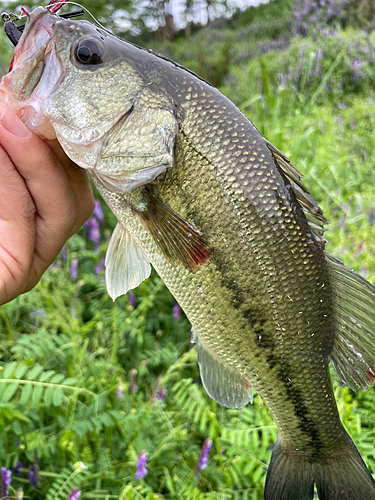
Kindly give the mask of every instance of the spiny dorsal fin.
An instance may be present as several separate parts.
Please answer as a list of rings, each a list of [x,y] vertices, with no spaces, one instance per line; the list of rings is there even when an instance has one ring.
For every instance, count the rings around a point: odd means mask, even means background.
[[[156,244],[164,257],[173,265],[181,265],[193,272],[198,271],[198,266],[204,263],[211,256],[211,251],[200,235],[189,223],[184,220],[175,212],[147,189],[145,187],[142,191],[143,197],[147,208],[143,211],[137,211],[142,221],[150,232]]]
[[[324,217],[323,212],[302,181],[303,176],[293,164],[289,160],[286,156],[268,141],[266,139],[266,144],[270,150],[277,165],[278,165],[289,180],[292,186],[293,191],[304,212],[312,230],[317,237],[317,240],[324,246],[325,241],[322,237],[325,231],[324,224],[328,224],[328,220]]]

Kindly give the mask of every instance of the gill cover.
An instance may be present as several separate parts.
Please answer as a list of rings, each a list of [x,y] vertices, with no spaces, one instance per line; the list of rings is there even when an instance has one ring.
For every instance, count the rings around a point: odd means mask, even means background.
[[[65,71],[65,77],[45,104],[45,112],[56,132],[57,137],[69,157],[83,168],[95,171],[95,182],[101,182],[108,190],[128,192],[153,180],[173,163],[173,150],[178,131],[178,127],[173,104],[169,96],[158,90],[146,60],[140,62],[132,45],[87,22],[71,22],[59,19],[55,26],[54,34],[56,50]]]

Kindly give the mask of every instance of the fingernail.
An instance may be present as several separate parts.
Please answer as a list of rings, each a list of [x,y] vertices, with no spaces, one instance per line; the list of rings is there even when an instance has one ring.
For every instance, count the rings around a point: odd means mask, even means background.
[[[0,122],[3,127],[9,132],[18,137],[26,138],[30,133],[30,132],[23,123],[9,108],[5,106],[1,106],[0,111]]]

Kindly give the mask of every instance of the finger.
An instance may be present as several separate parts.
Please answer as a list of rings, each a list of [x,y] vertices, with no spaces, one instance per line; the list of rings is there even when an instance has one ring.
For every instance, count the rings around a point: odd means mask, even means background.
[[[77,202],[78,212],[77,220],[72,229],[72,235],[78,230],[91,214],[95,205],[95,200],[86,171],[75,164],[65,153],[57,140],[50,140],[45,141],[52,150],[62,165],[67,175]]]
[[[24,181],[14,166],[4,149],[0,145],[0,273],[0,305],[11,300],[23,291],[25,275],[29,274],[33,259],[35,243],[35,206]]]
[[[36,282],[54,259],[69,236],[78,218],[78,204],[66,172],[46,143],[35,135],[29,132],[19,118],[15,115],[5,106],[0,103],[0,142],[10,157],[18,171],[25,180],[28,189],[36,207],[36,238],[34,258],[34,265],[32,282]]]
[[[27,130],[21,120],[4,105],[0,103],[0,142],[11,158],[16,168],[25,180],[31,195],[36,203],[38,216],[46,220],[50,218],[59,221],[62,229],[66,226],[70,229],[76,218],[75,202],[68,178],[62,166],[46,143],[38,137]],[[66,225],[62,222],[66,218]]]

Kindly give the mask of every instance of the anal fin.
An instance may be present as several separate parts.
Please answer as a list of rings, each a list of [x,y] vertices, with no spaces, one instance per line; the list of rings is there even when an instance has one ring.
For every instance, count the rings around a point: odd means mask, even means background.
[[[134,240],[128,231],[118,222],[112,236],[108,248],[105,261],[106,271],[106,282],[107,290],[113,301],[119,296],[136,287],[150,275],[151,271],[151,267],[141,249]]]
[[[194,331],[192,338],[197,344],[198,356],[198,360],[202,382],[206,391],[211,398],[221,405],[230,408],[240,408],[253,401],[253,396],[252,389],[246,380],[232,368],[222,362],[216,354],[203,342],[198,334]]]

